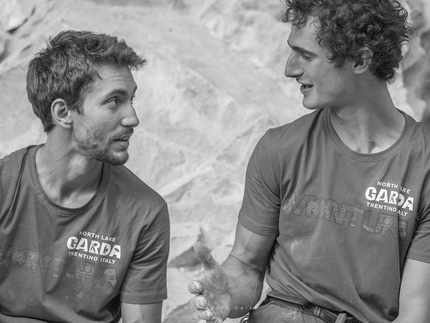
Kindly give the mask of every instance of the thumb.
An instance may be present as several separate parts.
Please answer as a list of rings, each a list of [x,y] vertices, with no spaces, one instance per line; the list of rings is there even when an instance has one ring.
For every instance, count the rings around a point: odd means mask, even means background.
[[[194,250],[197,257],[202,264],[205,269],[208,269],[216,267],[216,265],[220,265],[214,260],[209,249],[209,248],[200,241],[196,241],[194,244]]]
[[[220,264],[213,258],[211,253],[209,249],[200,241],[196,241],[194,244],[194,250],[198,258],[203,266],[203,274],[209,281],[211,285],[221,292],[225,292],[229,289],[229,285],[228,278]]]

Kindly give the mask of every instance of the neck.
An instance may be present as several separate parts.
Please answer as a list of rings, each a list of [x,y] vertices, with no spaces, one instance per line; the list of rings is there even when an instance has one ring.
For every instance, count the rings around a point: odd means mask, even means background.
[[[349,107],[334,107],[330,108],[330,116],[333,127],[345,145],[354,151],[361,153],[375,153],[380,152],[392,146],[400,137],[404,127],[405,121],[404,116],[395,108],[388,91],[386,84],[379,84],[373,86],[373,90],[368,89],[367,95],[363,95],[361,100],[354,105]]]
[[[52,202],[64,207],[73,208],[77,208],[86,204],[95,194],[100,183],[103,163],[95,160],[91,160],[77,154],[72,149],[68,149],[52,140],[48,137],[46,144],[39,149],[36,155],[36,160],[37,174],[42,187],[45,192]]]

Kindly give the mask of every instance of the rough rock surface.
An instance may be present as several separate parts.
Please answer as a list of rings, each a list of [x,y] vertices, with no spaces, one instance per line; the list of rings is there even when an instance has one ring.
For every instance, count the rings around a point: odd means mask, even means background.
[[[415,107],[417,111],[422,112],[421,118],[422,122],[430,128],[430,51],[430,2],[422,0],[409,0],[408,2],[410,7],[411,19],[414,27],[415,35],[411,42],[411,50],[405,58],[404,69],[404,82],[408,89],[408,101],[410,105]]]
[[[43,142],[45,138],[40,123],[32,113],[25,91],[26,64],[44,44],[47,38],[65,29],[92,30],[120,36],[147,58],[149,64],[135,75],[139,90],[134,104],[141,122],[132,139],[130,150],[131,158],[127,165],[143,180],[163,195],[169,204],[172,226],[172,248],[168,269],[169,299],[163,304],[163,322],[196,322],[188,303],[190,296],[185,288],[189,280],[197,277],[200,269],[191,250],[192,243],[199,238],[213,250],[216,259],[223,262],[231,248],[243,191],[244,175],[248,158],[257,141],[268,128],[287,123],[308,112],[301,105],[301,98],[296,81],[284,79],[283,70],[289,51],[286,43],[289,27],[275,19],[279,9],[278,1],[238,0],[39,0],[0,0],[0,7],[5,8],[0,16],[0,99],[3,105],[0,111],[0,157],[26,145]],[[390,86],[396,105],[419,120],[430,100],[429,35],[430,10],[426,0],[409,0],[417,36],[408,49],[404,71],[400,70],[396,82]]]

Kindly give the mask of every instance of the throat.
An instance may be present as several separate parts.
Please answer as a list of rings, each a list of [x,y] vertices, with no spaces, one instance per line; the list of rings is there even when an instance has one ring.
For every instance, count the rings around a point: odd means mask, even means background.
[[[371,154],[381,152],[390,148],[398,141],[402,134],[405,124],[405,118],[401,113],[396,110],[394,111],[400,114],[400,118],[382,118],[380,119],[372,117],[364,119],[355,118],[350,120],[339,118],[335,113],[330,116],[331,123],[340,140],[352,151],[363,154]]]
[[[47,160],[46,153],[42,146],[38,151],[36,155],[36,170],[39,181],[43,191],[50,201],[59,206],[72,209],[81,207],[87,204],[96,194],[101,184],[103,176],[103,163],[97,162],[90,170],[77,167],[73,167],[73,163],[71,164],[69,158],[58,158],[52,157]],[[69,162],[64,162],[66,160]]]

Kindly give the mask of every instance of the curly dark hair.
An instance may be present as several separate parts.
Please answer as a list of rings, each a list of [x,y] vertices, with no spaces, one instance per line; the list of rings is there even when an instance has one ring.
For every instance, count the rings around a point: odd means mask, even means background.
[[[145,59],[140,56],[121,39],[104,34],[99,34],[88,31],[77,31],[70,30],[61,32],[53,38],[49,38],[46,49],[42,50],[30,61],[27,74],[27,94],[35,114],[41,119],[45,132],[49,133],[55,126],[51,112],[51,105],[54,100],[59,98],[63,99],[70,108],[81,112],[84,91],[93,83],[98,75],[97,66],[101,64],[115,64],[121,66],[127,66],[131,69],[138,69],[145,63]]]
[[[342,67],[346,60],[361,61],[362,49],[366,47],[374,53],[371,60],[370,71],[381,80],[389,82],[393,81],[402,58],[402,45],[409,40],[412,34],[412,30],[407,20],[408,14],[399,1],[395,0],[285,0],[285,10],[280,17],[283,22],[290,22],[299,28],[307,23],[308,19],[316,19],[318,30],[317,37],[320,45],[329,51],[329,59],[337,67]]]

